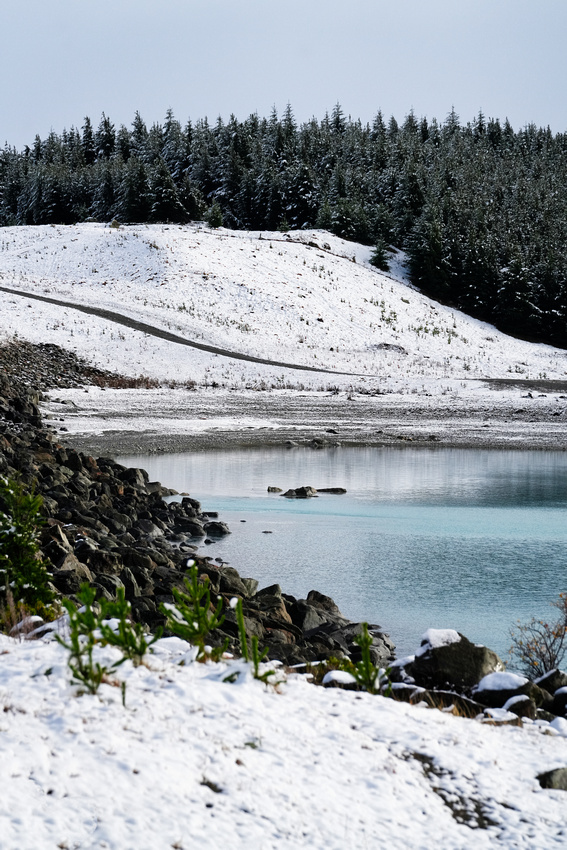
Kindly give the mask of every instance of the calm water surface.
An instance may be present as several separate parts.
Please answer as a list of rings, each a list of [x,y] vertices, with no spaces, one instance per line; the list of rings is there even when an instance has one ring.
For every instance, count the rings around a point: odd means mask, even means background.
[[[147,468],[150,478],[200,499],[204,510],[218,510],[221,518],[229,523],[232,535],[199,551],[226,560],[242,573],[260,579],[261,586],[278,582],[286,592],[303,597],[312,588],[332,596],[346,616],[378,623],[393,636],[399,657],[414,651],[425,628],[456,628],[474,641],[490,646],[506,659],[510,643],[509,630],[516,620],[551,616],[550,603],[567,585],[567,453],[468,450],[349,448],[316,450],[299,448],[291,450],[270,449],[169,455],[122,456],[116,459],[125,465]],[[290,500],[266,492],[269,485],[286,489],[303,485],[347,488],[347,495],[324,495],[308,500]]]

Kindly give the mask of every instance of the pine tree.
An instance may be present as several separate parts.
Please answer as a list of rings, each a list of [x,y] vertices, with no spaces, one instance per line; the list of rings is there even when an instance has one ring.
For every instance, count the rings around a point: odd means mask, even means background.
[[[182,223],[188,220],[188,214],[181,202],[176,187],[165,162],[160,158],[155,165],[151,173],[148,194],[148,203],[150,207],[150,219],[155,222],[171,222]]]
[[[81,144],[82,145],[84,161],[87,165],[91,165],[96,160],[95,138],[90,118],[86,116],[84,121]]]

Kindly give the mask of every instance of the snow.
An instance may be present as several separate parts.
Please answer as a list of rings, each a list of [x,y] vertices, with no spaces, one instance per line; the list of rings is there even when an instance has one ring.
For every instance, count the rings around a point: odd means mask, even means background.
[[[420,648],[416,651],[416,656],[421,656],[430,650],[460,642],[461,637],[457,631],[452,629],[438,629],[430,628],[422,635]]]
[[[25,850],[50,847],[165,850],[170,847],[291,849],[365,847],[525,848],[564,847],[567,824],[564,792],[540,789],[537,774],[567,765],[567,741],[562,724],[497,727],[364,693],[320,688],[294,673],[275,691],[254,680],[242,661],[206,665],[190,662],[189,646],[177,638],[159,640],[145,667],[122,664],[117,675],[127,683],[126,707],[122,706],[120,689],[103,683],[97,696],[77,696],[69,682],[64,649],[53,641],[18,642],[0,635],[0,779],[3,799],[0,808],[0,846]],[[227,666],[242,671],[235,684],[226,684]],[[469,812],[469,824],[456,820],[452,807]],[[479,810],[492,823],[485,829],[477,827]]]
[[[370,249],[319,231],[299,231],[288,234],[235,232],[196,225],[181,226],[141,225],[114,229],[98,224],[75,225],[3,228],[0,243],[0,286],[115,312],[193,341],[256,357],[330,371],[312,372],[247,362],[175,344],[75,310],[3,293],[1,331],[5,337],[15,334],[35,342],[52,342],[71,348],[104,368],[166,380],[205,382],[240,388],[247,385],[305,388],[364,386],[390,392],[441,393],[454,390],[453,381],[460,381],[473,394],[482,378],[532,378],[567,379],[567,352],[512,339],[488,325],[428,299],[407,284],[401,253],[396,256],[390,276],[369,266]]]
[[[491,691],[504,690],[513,690],[522,687],[528,683],[528,679],[520,675],[509,672],[495,672],[485,676],[479,683],[477,687],[478,691],[487,690]]]
[[[557,717],[552,721],[550,723],[550,727],[556,731],[556,732],[564,737],[567,737],[567,719],[561,717]]]
[[[334,683],[345,685],[355,684],[356,680],[354,676],[346,671],[338,670],[330,670],[325,675],[322,680],[323,685]]]

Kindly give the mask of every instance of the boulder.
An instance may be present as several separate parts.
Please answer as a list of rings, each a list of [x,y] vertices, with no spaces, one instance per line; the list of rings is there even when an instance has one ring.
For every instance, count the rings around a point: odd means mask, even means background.
[[[535,708],[540,707],[547,709],[552,706],[552,698],[550,694],[526,678],[510,672],[494,672],[484,677],[473,690],[474,698],[479,702],[488,707],[499,708],[507,707],[508,704],[516,705],[521,698],[531,700]]]
[[[248,589],[242,581],[238,572],[234,568],[228,567],[224,567],[220,572],[220,591],[226,595],[230,595],[244,597],[248,597]]]
[[[555,668],[547,672],[542,676],[535,679],[533,682],[553,695],[559,688],[567,687],[567,674],[556,668]]]
[[[567,715],[567,687],[561,687],[554,692],[552,706],[551,704],[550,711],[554,714],[563,717]]]
[[[301,487],[287,490],[287,491],[281,495],[286,498],[309,498],[317,496],[317,492],[314,487],[306,486]]]
[[[562,768],[558,768],[538,775],[537,778],[541,787],[545,789],[562,790],[567,791],[567,767]]]
[[[206,534],[210,537],[217,538],[222,537],[230,533],[230,529],[226,523],[219,521],[213,521],[205,523],[204,527]]]
[[[504,670],[504,664],[495,652],[483,646],[478,646],[469,641],[465,636],[453,630],[438,630],[430,629],[423,636],[421,646],[412,662],[405,667],[406,672],[413,677],[417,684],[427,688],[433,688],[466,691],[471,689],[490,673]]]
[[[511,712],[517,716],[523,718],[525,717],[534,720],[538,718],[538,710],[535,701],[527,695],[519,694],[508,699],[502,707],[505,710]]]

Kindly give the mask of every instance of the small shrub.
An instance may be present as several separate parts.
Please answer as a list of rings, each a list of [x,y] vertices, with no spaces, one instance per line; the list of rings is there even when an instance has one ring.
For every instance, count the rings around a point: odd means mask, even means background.
[[[96,694],[101,683],[121,662],[114,663],[110,668],[95,661],[93,655],[95,647],[99,641],[97,634],[100,618],[94,610],[96,591],[87,584],[83,584],[77,595],[77,599],[83,606],[78,609],[69,599],[63,600],[62,604],[69,616],[69,639],[65,640],[61,635],[55,635],[56,640],[69,652],[68,665],[74,681],[81,687],[82,691],[92,694]]]
[[[202,661],[209,657],[218,660],[226,650],[228,643],[228,638],[222,647],[216,647],[210,653],[206,651],[205,642],[210,632],[221,625],[224,621],[222,598],[218,598],[216,607],[212,609],[208,575],[200,580],[197,567],[194,563],[191,567],[189,577],[184,579],[186,592],[173,587],[174,605],[161,604],[160,609],[167,619],[166,627],[176,635],[197,647],[198,651],[197,660]]]
[[[62,604],[69,616],[69,639],[65,640],[61,635],[55,635],[56,640],[69,652],[68,665],[71,671],[73,680],[86,692],[96,694],[101,682],[108,681],[113,684],[117,683],[108,679],[127,658],[136,666],[141,664],[150,647],[162,636],[161,628],[149,641],[141,624],[133,623],[130,618],[131,608],[130,603],[125,600],[124,589],[119,588],[116,602],[103,600],[96,604],[96,591],[85,583],[77,595],[77,599],[83,605],[79,609],[69,600],[64,600]],[[122,658],[114,662],[110,666],[102,665],[95,661],[93,656],[96,645],[101,646],[114,646],[120,650]],[[123,703],[125,703],[125,683],[122,682]],[[111,623],[113,619],[117,620],[116,624]]]
[[[27,492],[21,482],[5,478],[0,478],[0,603],[7,604],[7,596],[10,591],[16,606],[23,605],[28,613],[37,614],[50,618],[50,606],[56,596],[49,586],[50,574],[40,552],[38,539],[39,529],[43,521],[40,512],[43,502],[42,497],[33,491]]]
[[[251,646],[249,651],[243,611],[242,600],[236,598],[231,601],[231,606],[235,608],[243,658],[247,663],[251,663],[254,678],[262,682],[267,685],[273,683],[269,680],[276,675],[275,671],[270,669],[260,673],[260,664],[265,661],[269,650],[266,648],[260,652],[259,647],[258,638],[255,634],[251,639]]]
[[[372,694],[382,693],[387,696],[391,696],[391,686],[389,678],[390,669],[377,668],[371,660],[370,651],[372,644],[372,637],[368,631],[368,623],[362,623],[362,633],[354,638],[355,643],[361,648],[362,659],[358,662],[354,662],[349,659],[342,660],[341,669],[351,673],[360,687]]]
[[[127,659],[131,660],[134,666],[139,666],[143,661],[151,646],[162,636],[163,630],[159,627],[149,641],[143,624],[132,622],[131,617],[131,605],[125,598],[124,588],[119,588],[117,592],[117,598],[115,602],[102,602],[98,625],[102,644],[114,646],[120,650],[123,656],[123,660]],[[119,621],[115,629],[108,620],[115,618]]]
[[[221,208],[218,202],[215,200],[212,205],[208,212],[206,219],[209,226],[214,229],[222,227],[223,223],[223,217]]]
[[[510,650],[510,656],[517,664],[520,670],[530,678],[536,678],[553,669],[559,667],[567,652],[567,593],[561,593],[556,601],[551,604],[560,612],[559,617],[552,622],[533,618],[527,623],[518,623],[510,632],[512,643]]]
[[[389,271],[390,267],[386,244],[380,239],[377,243],[370,259],[370,263],[377,268],[383,271]]]

